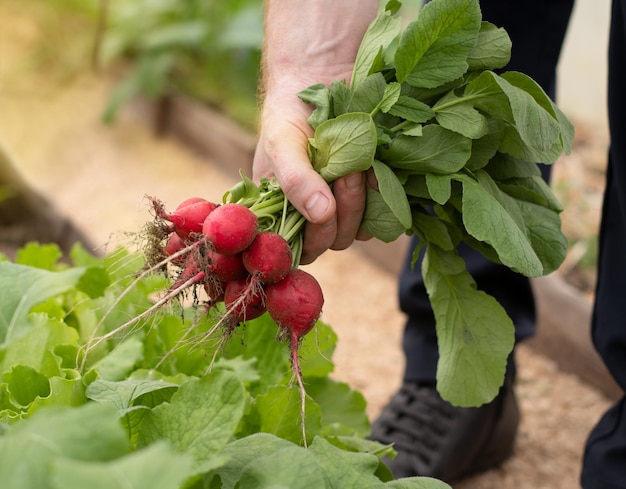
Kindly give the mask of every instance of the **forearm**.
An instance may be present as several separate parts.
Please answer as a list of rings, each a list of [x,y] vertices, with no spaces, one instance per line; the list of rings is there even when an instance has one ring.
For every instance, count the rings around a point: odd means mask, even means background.
[[[379,0],[267,0],[265,4],[265,36],[263,54],[263,89],[268,92],[280,86],[283,91],[286,84],[293,85],[292,89],[297,91],[314,83],[345,79],[349,77],[360,42],[365,31],[377,13]]]
[[[357,52],[365,31],[378,12],[378,0],[265,0],[265,36],[263,50],[261,97],[263,104],[258,145],[253,164],[253,178],[276,177],[288,199],[308,220],[303,248],[302,263],[309,263],[327,249],[342,249],[350,245],[357,235],[365,206],[365,177],[360,173],[335,180],[332,189],[312,167],[309,160],[307,142],[313,131],[307,120],[313,108],[297,98],[297,93],[313,84],[344,80],[349,81]]]

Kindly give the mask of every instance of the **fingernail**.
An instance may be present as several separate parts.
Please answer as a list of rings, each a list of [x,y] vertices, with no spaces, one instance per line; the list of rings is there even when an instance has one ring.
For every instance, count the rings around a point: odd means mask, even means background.
[[[330,203],[328,198],[323,194],[318,192],[313,195],[306,204],[305,207],[311,221],[316,222],[323,218],[328,208]]]
[[[347,176],[345,180],[345,184],[347,189],[353,192],[361,191],[363,184],[363,173],[359,172],[360,173],[354,173]]]

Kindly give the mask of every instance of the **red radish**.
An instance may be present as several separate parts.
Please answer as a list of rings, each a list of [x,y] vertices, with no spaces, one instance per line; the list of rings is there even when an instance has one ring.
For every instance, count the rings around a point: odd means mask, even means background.
[[[190,256],[188,256],[185,266],[180,274],[170,288],[170,291],[177,289],[187,283],[187,287],[198,284],[204,281],[206,277],[206,272],[201,270],[196,261]]]
[[[178,252],[183,250],[187,246],[183,239],[176,233],[172,233],[169,237],[167,241],[163,250],[164,255],[168,257],[173,255]],[[171,262],[176,265],[181,267],[184,266],[186,260],[187,254],[182,254],[171,260]]]
[[[298,269],[292,269],[284,279],[274,284],[270,284],[265,287],[267,311],[281,329],[281,336],[286,336],[290,344],[292,367],[300,390],[301,404],[302,434],[306,445],[305,414],[306,392],[299,366],[298,351],[300,340],[313,328],[320,316],[324,300],[322,290],[316,279],[305,271]]]
[[[316,279],[308,273],[300,269],[292,269],[284,279],[274,284],[266,285],[266,305],[269,313],[281,329],[288,331],[291,339],[295,336],[296,341],[303,337],[313,328],[320,316],[324,300],[322,290]]]
[[[196,202],[180,207],[169,216],[169,221],[174,224],[176,233],[184,239],[186,239],[195,234],[198,235],[202,232],[203,223],[208,215],[216,209],[217,205],[211,202],[205,200]]]
[[[205,236],[212,244],[216,252],[228,255],[242,252],[246,248],[251,244],[255,237],[258,229],[258,222],[254,213],[249,209],[243,205],[234,203],[229,203],[220,206],[210,213],[204,222],[202,227],[202,231]]]
[[[210,250],[208,254],[209,266],[208,264],[209,269],[216,278],[223,282],[228,282],[240,279],[246,277],[248,273],[244,265],[241,253],[230,255],[226,255]]]
[[[292,251],[287,241],[282,236],[273,232],[265,231],[257,234],[250,246],[242,252],[243,264],[248,272],[266,284],[275,283],[283,279],[291,270],[293,257]]]
[[[168,213],[164,210],[162,204],[153,199],[153,205],[158,217],[170,222],[174,225],[175,232],[183,239],[187,239],[202,232],[202,226],[205,219],[212,211],[218,207],[216,204],[204,199],[197,197],[187,199],[180,203],[174,212]]]
[[[224,300],[225,289],[227,284],[225,283],[221,283],[215,280],[204,281],[203,285],[211,304],[215,304]]]
[[[229,282],[228,283],[224,292],[224,301],[228,315],[232,318],[235,325],[245,321],[254,319],[262,315],[266,310],[263,289],[260,287],[252,287],[247,279],[245,278]]]
[[[192,197],[182,201],[177,207],[176,210],[178,210],[189,205],[194,204],[200,202],[206,202],[206,199],[199,197]]]

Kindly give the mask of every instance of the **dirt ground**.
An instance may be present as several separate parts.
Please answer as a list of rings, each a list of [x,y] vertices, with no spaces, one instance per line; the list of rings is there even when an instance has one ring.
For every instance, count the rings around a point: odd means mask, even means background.
[[[85,73],[65,79],[48,77],[44,66],[34,62],[27,51],[38,39],[37,26],[6,4],[0,7],[0,19],[12,18],[12,23],[0,27],[0,135],[14,155],[25,177],[86,231],[99,249],[109,249],[117,243],[132,244],[132,236],[148,218],[146,194],[153,195],[172,205],[192,195],[200,195],[217,200],[234,183],[233,176],[175,140],[155,138],[140,112],[126,109],[113,127],[103,126],[99,118],[112,85],[108,78]],[[599,392],[570,375],[562,373],[552,361],[521,345],[518,350],[519,378],[517,389],[523,417],[515,456],[501,467],[456,485],[460,489],[569,489],[577,487],[582,450],[586,435],[610,403]],[[352,250],[328,253],[306,268],[319,279],[326,297],[323,319],[334,327],[340,339],[335,356],[336,376],[362,392],[368,402],[368,413],[374,417],[399,385],[403,368],[400,346],[403,318],[397,308],[395,278]],[[586,212],[593,223],[597,218],[597,199],[600,192],[605,136],[589,129],[567,164],[556,166],[557,182],[576,177],[582,180],[590,171],[598,173],[591,201],[581,202],[579,198],[586,190],[571,183],[563,186],[563,196],[586,207],[575,212]],[[581,219],[567,218],[573,228]],[[594,158],[592,171],[584,164]]]

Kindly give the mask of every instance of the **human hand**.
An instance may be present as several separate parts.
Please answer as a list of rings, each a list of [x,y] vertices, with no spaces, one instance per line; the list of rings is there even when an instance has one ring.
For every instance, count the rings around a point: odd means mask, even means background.
[[[297,93],[313,84],[344,80],[350,80],[353,63],[364,32],[378,10],[378,0],[315,0],[291,0],[287,2],[276,0],[266,0],[262,87],[264,96],[259,139],[253,163],[253,178],[275,177],[291,203],[307,218],[301,263],[310,263],[327,249],[344,250],[356,239],[366,239],[359,229],[365,207],[366,177],[361,172],[345,176],[333,182],[332,189],[312,167],[308,155],[308,139],[314,133],[307,121],[312,109],[297,97]]]
[[[337,179],[333,184],[332,189],[312,167],[308,155],[308,138],[313,135],[313,131],[307,121],[311,109],[298,98],[295,91],[284,89],[271,93],[266,97],[262,114],[261,130],[253,165],[253,177],[256,181],[262,177],[276,177],[289,200],[307,219],[301,262],[305,264],[313,261],[327,249],[340,250],[349,247],[355,239],[368,239],[359,229],[365,208],[366,180],[364,173],[359,172]]]

